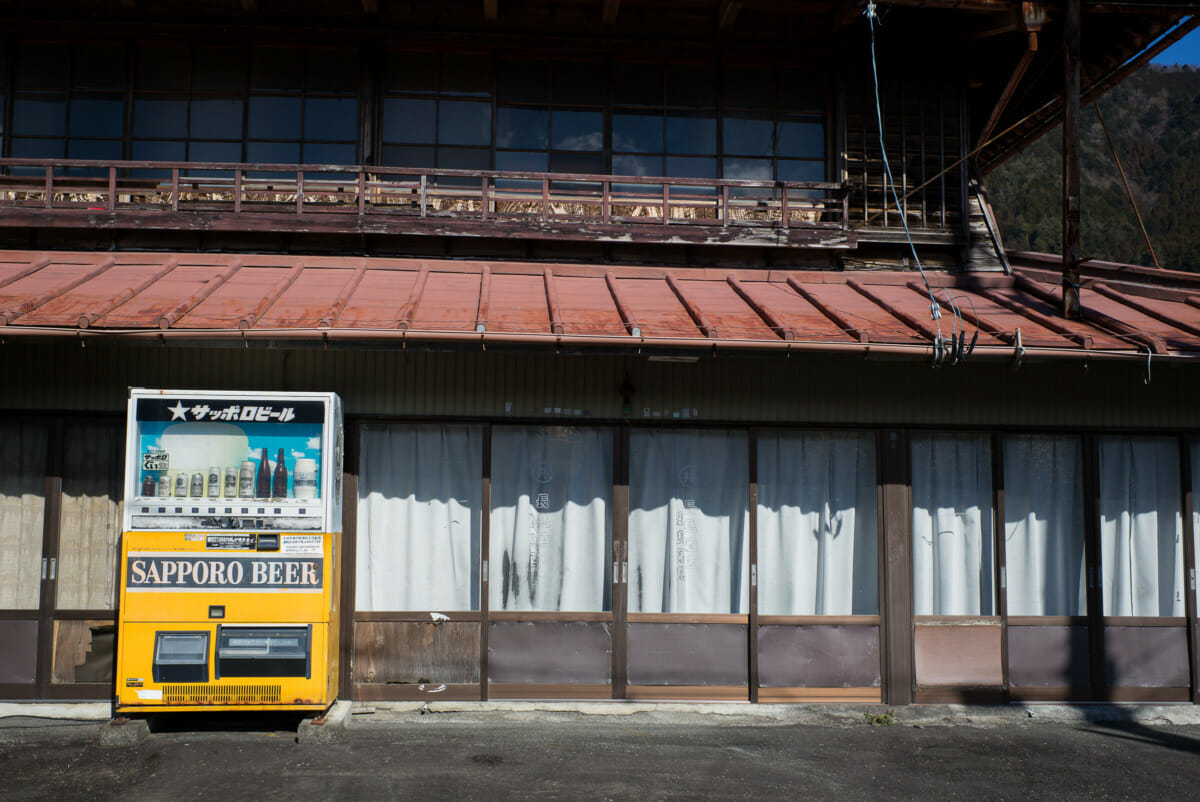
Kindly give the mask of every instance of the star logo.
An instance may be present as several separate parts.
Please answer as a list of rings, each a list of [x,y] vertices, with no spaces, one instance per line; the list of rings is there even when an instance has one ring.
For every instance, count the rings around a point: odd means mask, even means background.
[[[172,421],[177,420],[186,420],[187,407],[184,406],[181,401],[177,401],[176,407],[168,407],[168,410],[172,412]]]

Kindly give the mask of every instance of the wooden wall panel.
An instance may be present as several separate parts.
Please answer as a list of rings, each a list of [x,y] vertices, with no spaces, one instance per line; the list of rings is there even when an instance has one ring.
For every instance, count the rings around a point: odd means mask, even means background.
[[[31,620],[0,620],[0,660],[0,684],[31,684],[35,681],[38,639],[38,622]]]
[[[54,648],[52,664],[52,682],[57,684],[66,683],[111,683],[113,678],[116,626],[112,620],[72,621],[55,621],[54,634]]]
[[[1173,687],[1189,687],[1190,671],[1185,627],[1147,626],[1105,626],[1104,631],[1104,653],[1103,658],[1106,682],[1109,688],[1128,687],[1160,688]]]
[[[875,626],[762,626],[759,631],[759,682],[762,687],[864,688],[880,686],[879,628]]]
[[[916,680],[917,686],[960,686],[964,687],[1003,686],[1003,676],[1001,654],[1001,628],[998,623],[975,625],[919,625],[915,628],[914,641]]]
[[[1090,664],[1088,627],[1082,625],[1072,626],[1014,626],[1010,624],[1008,628],[1008,659],[1010,684],[1015,687],[1090,687]]]
[[[354,624],[352,679],[357,684],[413,684],[432,683],[459,684],[480,682],[479,622],[359,622]]]
[[[124,427],[116,423],[72,423],[65,426],[57,592],[58,609],[115,610],[117,578],[116,558],[121,522],[121,500],[123,493],[123,465]]]
[[[610,683],[612,670],[612,648],[611,625],[602,622],[501,621],[492,623],[489,638],[488,680],[494,683],[543,683],[547,684]]]
[[[728,686],[746,686],[748,681],[747,624],[632,623],[628,627],[628,681],[630,685]]]

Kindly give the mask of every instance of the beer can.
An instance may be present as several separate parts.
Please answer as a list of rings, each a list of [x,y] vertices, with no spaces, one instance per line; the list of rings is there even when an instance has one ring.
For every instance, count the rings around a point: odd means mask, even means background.
[[[161,498],[166,498],[171,496],[172,482],[171,477],[165,471],[158,479],[157,495]]]
[[[209,467],[208,474],[207,497],[212,498],[221,497],[222,477],[223,473],[221,467]]]
[[[198,472],[191,475],[190,486],[190,496],[196,498],[203,497],[204,493],[204,474]]]
[[[248,460],[242,462],[240,468],[238,484],[238,496],[241,498],[254,498],[255,490],[255,477],[256,463]]]
[[[174,497],[186,497],[188,489],[188,475],[184,472],[180,472],[175,475],[174,484]]]
[[[307,458],[300,458],[296,460],[293,476],[294,497],[299,498],[314,498],[317,494],[317,465],[316,460]]]
[[[230,467],[225,469],[224,474],[224,491],[223,495],[227,498],[236,498],[238,493],[239,469]]]

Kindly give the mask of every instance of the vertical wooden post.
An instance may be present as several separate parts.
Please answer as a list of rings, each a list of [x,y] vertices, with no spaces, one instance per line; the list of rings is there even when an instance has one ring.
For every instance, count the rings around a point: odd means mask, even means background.
[[[480,613],[480,697],[483,702],[489,699],[489,640],[490,616],[489,595],[490,567],[489,563],[490,547],[491,473],[492,428],[490,423],[484,423],[483,428],[483,435],[481,491],[481,541],[480,546],[481,560],[479,609]]]
[[[1064,79],[1063,152],[1063,244],[1062,311],[1064,318],[1075,319],[1080,318],[1079,289],[1080,241],[1080,193],[1079,126],[1081,73],[1080,56],[1081,0],[1067,0],[1063,43]]]
[[[881,618],[881,651],[883,655],[883,673],[884,703],[891,705],[904,705],[913,703],[914,693],[913,643],[913,586],[911,531],[911,491],[909,473],[908,440],[906,432],[892,429],[884,431],[881,458],[882,515],[881,562],[882,591]]]
[[[108,169],[108,175],[107,198],[106,209],[110,211],[115,210],[116,198],[116,168],[111,165]]]
[[[758,627],[758,550],[757,527],[758,487],[757,462],[757,447],[758,431],[753,429],[748,433],[748,476],[749,480],[748,513],[749,582],[748,627],[748,671],[749,701],[756,704],[759,700]]]

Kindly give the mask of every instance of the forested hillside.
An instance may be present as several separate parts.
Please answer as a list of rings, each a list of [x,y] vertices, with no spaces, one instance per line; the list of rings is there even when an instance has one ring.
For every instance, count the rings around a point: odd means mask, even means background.
[[[1136,73],[1099,100],[1101,108],[1161,266],[1200,272],[1200,71],[1185,67],[1160,68],[1151,66]],[[1061,253],[1061,128],[1056,129],[990,173],[985,179],[1007,248]],[[1086,257],[1147,265],[1153,264],[1094,108],[1084,108],[1081,122],[1082,220],[1082,253]]]

